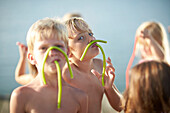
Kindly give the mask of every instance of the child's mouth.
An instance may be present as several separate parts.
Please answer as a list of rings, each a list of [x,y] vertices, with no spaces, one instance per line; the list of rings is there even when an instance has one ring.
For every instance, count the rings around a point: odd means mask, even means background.
[[[53,62],[51,63],[54,63],[54,61],[60,62],[60,59],[55,59],[51,61]]]
[[[95,45],[98,43],[96,42],[94,43],[93,43],[91,47],[94,48],[95,47],[99,47]]]

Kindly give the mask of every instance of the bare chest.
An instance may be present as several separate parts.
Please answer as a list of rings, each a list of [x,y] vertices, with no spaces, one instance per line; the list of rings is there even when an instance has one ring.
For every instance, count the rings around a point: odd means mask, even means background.
[[[58,92],[57,90],[53,90],[49,89],[51,90],[44,90],[37,92],[35,92],[31,95],[29,95],[33,97],[31,98],[30,98],[29,102],[26,107],[26,113],[67,113],[71,112],[74,113],[78,113],[79,105],[79,103],[73,99],[69,94],[68,96],[68,92],[63,91],[62,93],[61,102],[61,106],[59,110],[57,106],[58,104],[57,100],[58,98]],[[70,103],[72,103],[71,107],[70,104]],[[66,92],[67,94],[67,95],[65,94]]]
[[[102,97],[104,92],[104,89],[102,85],[96,76],[91,73],[89,74],[77,71],[74,70],[74,77],[72,83],[73,86],[78,88],[82,90],[88,94],[89,98],[93,99],[92,100],[97,98],[99,101]]]

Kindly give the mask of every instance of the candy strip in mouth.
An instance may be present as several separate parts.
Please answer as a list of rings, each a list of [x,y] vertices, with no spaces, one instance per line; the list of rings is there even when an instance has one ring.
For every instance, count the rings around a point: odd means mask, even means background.
[[[100,49],[103,55],[103,65],[102,78],[102,84],[104,87],[104,78],[106,66],[106,61],[105,54],[102,47],[98,44],[95,45],[98,46]],[[89,47],[94,43],[98,42],[107,43],[107,41],[99,40],[94,40],[90,42],[86,47],[80,59],[81,62],[85,56],[85,54],[86,54]]]
[[[66,62],[67,62],[70,73],[70,77],[73,78],[73,73],[70,65],[69,62],[67,55],[61,48],[54,46],[50,47],[47,49],[43,62],[42,71],[43,84],[44,82],[45,86],[47,84],[46,81],[44,72],[44,68],[46,60],[48,56],[50,50],[55,49],[59,50],[65,57],[66,58]],[[61,70],[58,62],[56,61],[54,61],[56,65],[57,69],[58,77],[58,106],[57,104],[59,110],[61,106],[61,102],[62,88],[62,82],[61,75],[62,77],[61,72]]]

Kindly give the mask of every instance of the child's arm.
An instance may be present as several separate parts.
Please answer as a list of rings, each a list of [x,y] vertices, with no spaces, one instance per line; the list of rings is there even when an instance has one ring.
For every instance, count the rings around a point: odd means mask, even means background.
[[[141,33],[140,37],[143,37],[141,38],[147,42],[149,46],[152,51],[151,51],[153,55],[151,56],[154,57],[159,56],[157,57],[163,59],[164,55],[164,51],[162,47],[160,45],[153,37],[148,31],[149,30],[144,30],[146,31],[141,31]],[[154,49],[152,49],[153,46]]]
[[[122,110],[121,105],[121,99],[122,95],[121,94],[118,90],[114,84],[113,86],[113,84],[115,77],[115,73],[114,75],[115,70],[113,66],[112,65],[111,60],[109,57],[107,60],[108,65],[106,67],[105,77],[104,80],[105,84],[104,89],[105,89],[105,93],[111,106],[116,110],[120,112]],[[97,76],[101,83],[102,77],[102,75],[97,72],[98,71],[92,70],[92,73]]]
[[[19,47],[20,58],[15,71],[15,79],[19,84],[24,85],[28,83],[35,78],[30,74],[25,74],[26,65],[27,57],[26,59],[27,53],[27,46],[19,42],[16,43]]]
[[[21,90],[17,90],[19,89],[15,90],[14,90],[11,95],[10,102],[10,113],[25,113],[24,106],[24,102],[23,104],[24,99],[21,97],[23,97],[21,93]]]

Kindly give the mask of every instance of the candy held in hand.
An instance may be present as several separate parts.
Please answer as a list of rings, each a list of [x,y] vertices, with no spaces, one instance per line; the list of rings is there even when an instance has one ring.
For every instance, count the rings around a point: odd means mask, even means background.
[[[102,84],[104,87],[104,78],[106,66],[106,61],[105,54],[102,48],[99,44],[96,44],[96,47],[97,45],[100,49],[103,55],[103,65],[102,78]],[[86,47],[80,59],[81,62],[85,56],[85,54],[86,54],[89,47],[93,44],[97,42],[107,43],[107,41],[99,40],[94,40],[90,42]]]

